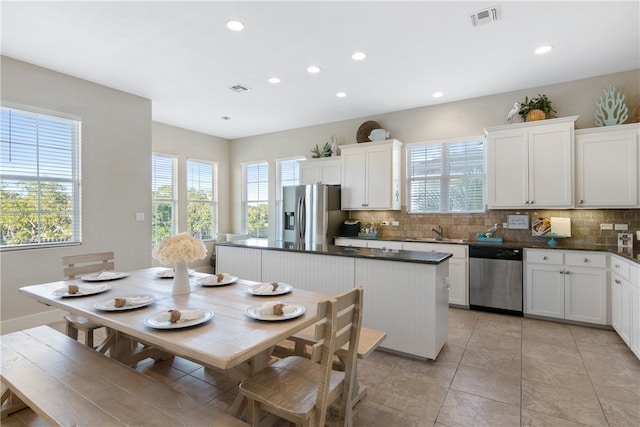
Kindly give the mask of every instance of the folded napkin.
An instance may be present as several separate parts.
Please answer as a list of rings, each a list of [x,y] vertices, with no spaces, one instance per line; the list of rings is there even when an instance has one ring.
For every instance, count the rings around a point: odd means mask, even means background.
[[[63,288],[60,290],[69,294],[88,294],[97,292],[103,289],[104,285],[100,284],[100,285],[81,284],[79,285],[70,285],[66,288]]]
[[[183,322],[200,319],[204,315],[205,311],[201,309],[195,309],[191,310],[173,310],[179,312],[180,317],[176,322]],[[166,312],[159,313],[155,316],[155,320],[159,322],[171,321],[172,313],[168,311]]]
[[[297,307],[290,305],[286,305],[279,301],[273,301],[264,303],[256,309],[257,314],[262,315],[285,315],[293,313],[297,310]]]
[[[173,277],[174,275],[174,270],[172,269],[163,269],[165,270],[158,271],[156,274],[161,277]]]
[[[200,280],[200,283],[211,284],[215,284],[224,282],[228,280],[229,280],[230,275],[227,273],[218,273],[207,277]]]
[[[138,297],[116,298],[107,301],[105,304],[107,306],[118,306],[118,304],[116,304],[116,299],[120,299],[125,301],[124,305],[127,306],[133,306],[146,303],[150,301],[152,297],[146,296],[142,296]]]
[[[276,290],[278,286],[277,282],[271,282],[269,283],[265,283],[260,285],[256,285],[256,286],[252,288],[254,293],[261,294],[267,294],[272,293]]]

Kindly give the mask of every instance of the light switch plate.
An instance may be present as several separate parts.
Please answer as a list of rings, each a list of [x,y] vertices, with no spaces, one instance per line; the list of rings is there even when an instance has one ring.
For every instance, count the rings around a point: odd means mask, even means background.
[[[144,213],[142,212],[137,212],[135,215],[136,221],[144,221]]]
[[[616,230],[623,231],[627,231],[628,229],[628,224],[615,224],[614,229]]]
[[[606,223],[602,223],[601,225],[600,223],[600,230],[613,230],[613,224]]]

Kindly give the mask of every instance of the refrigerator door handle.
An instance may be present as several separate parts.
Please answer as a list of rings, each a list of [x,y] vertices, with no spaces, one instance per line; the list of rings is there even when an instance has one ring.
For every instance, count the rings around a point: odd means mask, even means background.
[[[300,211],[300,220],[301,218],[299,231],[300,241],[304,242],[306,237],[306,198],[302,197],[301,196]]]

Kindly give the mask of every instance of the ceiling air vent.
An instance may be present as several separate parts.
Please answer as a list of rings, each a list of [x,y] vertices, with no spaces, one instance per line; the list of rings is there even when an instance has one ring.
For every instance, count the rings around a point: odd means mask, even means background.
[[[471,16],[472,25],[476,26],[486,24],[498,20],[498,6],[475,12]]]
[[[246,92],[250,90],[248,87],[238,84],[235,85],[229,88],[236,92],[241,93]]]

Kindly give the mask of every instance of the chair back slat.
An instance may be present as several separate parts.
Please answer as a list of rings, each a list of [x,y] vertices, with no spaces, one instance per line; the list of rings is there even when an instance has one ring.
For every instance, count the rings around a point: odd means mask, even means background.
[[[95,253],[76,255],[66,256],[62,257],[63,267],[64,265],[63,272],[65,278],[72,279],[85,274],[99,272],[105,270],[115,270],[114,252],[102,252],[100,253]]]

